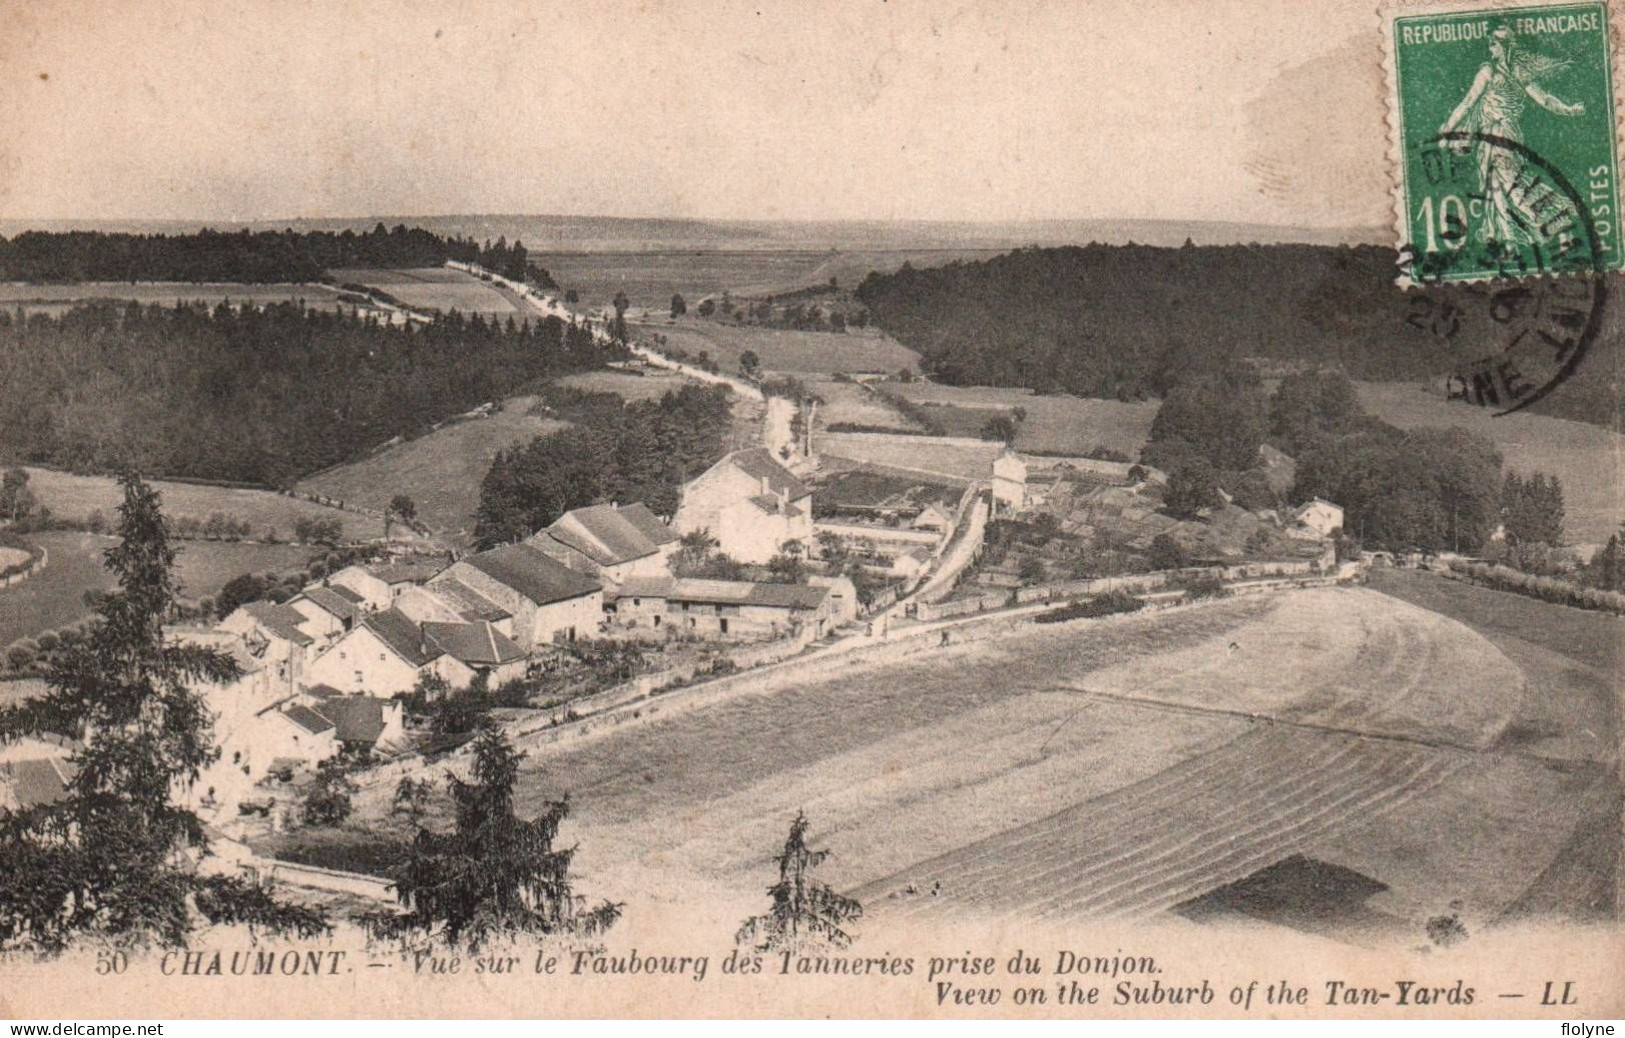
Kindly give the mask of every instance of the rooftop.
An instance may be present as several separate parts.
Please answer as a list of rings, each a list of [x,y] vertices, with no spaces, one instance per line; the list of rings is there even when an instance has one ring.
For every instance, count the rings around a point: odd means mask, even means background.
[[[343,620],[353,620],[361,613],[357,601],[345,594],[341,594],[339,588],[322,585],[316,585],[301,591],[301,596],[321,608]]]
[[[374,745],[386,727],[385,714],[390,704],[383,700],[367,695],[334,695],[324,697],[314,711],[330,721],[335,730],[336,737],[343,742],[361,742]]]
[[[786,493],[792,501],[809,495],[811,490],[773,457],[766,448],[756,447],[733,452],[717,462],[717,466],[730,465],[742,471],[756,480],[767,479],[771,492],[776,495]]]
[[[299,645],[311,645],[315,640],[298,627],[307,619],[292,607],[264,600],[244,604],[241,608],[256,621],[258,625],[276,636]]]
[[[458,580],[447,578],[436,583],[432,590],[437,594],[451,607],[468,621],[496,621],[511,617],[511,613]]]
[[[303,705],[296,704],[286,707],[281,714],[300,728],[311,734],[320,734],[336,727],[333,721],[312,709]]]
[[[427,644],[418,625],[398,609],[392,608],[368,614],[362,621],[362,625],[371,631],[400,657],[414,667],[422,667],[443,653],[438,648]]]
[[[580,597],[601,590],[598,581],[577,572],[552,559],[532,545],[520,543],[500,547],[468,557],[465,562],[538,605]]]
[[[422,627],[425,638],[430,645],[465,663],[478,666],[498,665],[524,658],[525,653],[519,646],[488,623],[455,623],[425,622]]]

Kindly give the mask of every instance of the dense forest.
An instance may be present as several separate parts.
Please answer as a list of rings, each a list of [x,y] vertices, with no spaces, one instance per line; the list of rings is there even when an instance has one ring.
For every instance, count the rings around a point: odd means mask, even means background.
[[[398,326],[286,304],[257,308],[95,304],[57,316],[0,313],[0,461],[38,463],[81,471],[107,471],[128,463],[153,474],[281,484],[352,457],[395,436],[418,433],[439,420],[513,393],[542,377],[599,366],[613,356],[587,332],[554,319],[518,325],[453,314],[428,324]]]
[[[87,281],[142,281],[292,283],[325,280],[330,270],[344,268],[403,268],[441,266],[448,260],[476,263],[512,279],[532,282],[543,288],[557,287],[548,273],[531,261],[522,242],[479,243],[471,238],[443,238],[428,231],[399,225],[390,230],[380,223],[370,232],[307,231],[219,232],[206,229],[194,234],[152,235],[90,231],[54,232],[26,231],[9,240],[0,236],[0,281],[55,283]]]
[[[1261,360],[1265,371],[1334,364],[1357,380],[1404,380],[1443,375],[1477,358],[1490,313],[1483,292],[1466,287],[1427,289],[1428,298],[1396,289],[1394,251],[1372,246],[1255,245],[1162,247],[1092,245],[1084,247],[1021,250],[988,260],[869,275],[856,291],[880,327],[922,355],[922,369],[940,382],[965,385],[1018,386],[1097,397],[1132,399],[1163,395],[1183,377],[1245,357]],[[1616,385],[1625,354],[1617,316],[1605,314],[1604,332],[1577,377],[1536,407],[1544,413],[1617,427],[1621,407]],[[1461,324],[1441,327],[1434,317],[1447,313]]]
[[[572,426],[499,453],[482,484],[475,537],[482,548],[520,539],[551,523],[566,511],[605,500],[625,504],[641,501],[660,516],[674,514],[682,486],[722,456],[730,421],[730,389],[721,385],[701,386],[689,384],[658,399],[627,403],[618,395],[550,387],[542,392],[551,416],[568,420]]]

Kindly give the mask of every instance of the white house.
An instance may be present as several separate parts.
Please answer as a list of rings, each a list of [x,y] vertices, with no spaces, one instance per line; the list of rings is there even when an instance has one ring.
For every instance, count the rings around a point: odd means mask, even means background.
[[[723,639],[769,638],[787,635],[810,623],[820,635],[856,617],[856,590],[848,578],[814,578],[810,584],[775,584],[663,577],[630,579],[618,588],[612,607],[615,626],[628,630],[645,629],[652,633],[693,635]]]
[[[679,546],[680,537],[640,502],[625,506],[602,504],[572,510],[525,541],[555,560],[578,571],[616,583],[631,577],[658,576],[669,573],[669,559]]]
[[[299,628],[314,636],[319,644],[328,644],[352,628],[366,610],[361,595],[342,585],[315,584],[305,589],[286,604],[306,618]]]
[[[406,589],[426,582],[446,566],[445,559],[399,559],[386,562],[345,567],[327,578],[326,584],[346,588],[359,596],[366,609],[373,611],[388,609]]]
[[[704,529],[719,542],[719,551],[738,560],[757,564],[768,562],[786,542],[799,542],[810,552],[813,544],[812,491],[761,447],[731,452],[686,486],[673,525],[681,535]]]
[[[511,614],[511,637],[526,653],[557,640],[570,641],[593,634],[603,617],[603,593],[600,581],[567,567],[530,544],[518,543],[475,554],[453,564],[429,582],[431,590],[438,590],[451,580],[460,583]]]
[[[262,600],[244,604],[220,622],[217,629],[240,637],[251,656],[271,672],[271,679],[284,694],[291,694],[299,688],[317,640],[305,627],[313,622],[303,613],[293,607]]]
[[[992,461],[991,484],[996,507],[1007,510],[1020,510],[1025,504],[1027,467],[1021,456],[1012,450],[1007,449]]]
[[[888,569],[890,574],[910,580],[916,578],[929,567],[932,557],[930,550],[922,546],[916,546],[894,556]]]
[[[1287,531],[1288,535],[1300,539],[1314,540],[1331,537],[1344,526],[1344,511],[1340,506],[1317,497],[1293,511],[1293,524]]]

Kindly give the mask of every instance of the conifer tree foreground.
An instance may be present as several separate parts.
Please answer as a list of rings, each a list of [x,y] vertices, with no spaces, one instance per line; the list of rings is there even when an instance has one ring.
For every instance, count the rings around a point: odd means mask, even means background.
[[[0,710],[0,738],[11,740],[47,731],[84,740],[72,761],[78,769],[61,800],[0,814],[0,949],[21,947],[56,953],[82,939],[104,939],[126,945],[184,945],[198,915],[214,923],[245,925],[256,931],[314,937],[329,928],[320,912],[277,902],[266,890],[232,877],[199,875],[187,859],[207,853],[207,841],[199,817],[173,799],[217,757],[209,712],[196,686],[227,683],[238,675],[231,657],[202,647],[168,642],[161,627],[175,605],[174,550],[169,544],[157,494],[135,475],[121,476],[120,543],[106,551],[106,567],[117,577],[117,589],[103,597],[90,637],[67,653],[46,675],[47,694]]]
[[[408,860],[394,872],[395,886],[405,914],[371,916],[368,926],[375,936],[386,938],[426,937],[449,947],[462,946],[477,949],[490,940],[523,936],[596,936],[619,919],[623,905],[606,901],[588,910],[573,893],[569,871],[575,848],[554,849],[559,827],[569,812],[568,798],[549,802],[534,820],[519,819],[515,813],[513,790],[523,755],[494,727],[486,726],[475,741],[470,783],[453,776],[448,780],[456,812],[455,830],[446,834],[420,828]]]
[[[825,943],[843,948],[849,946],[854,936],[844,928],[861,917],[863,908],[858,901],[840,895],[827,885],[812,878],[811,873],[829,857],[830,851],[809,849],[804,838],[810,823],[803,812],[797,812],[779,860],[779,881],[768,889],[773,903],[768,913],[747,919],[736,934],[736,943],[752,944],[760,951],[797,948],[812,944]]]

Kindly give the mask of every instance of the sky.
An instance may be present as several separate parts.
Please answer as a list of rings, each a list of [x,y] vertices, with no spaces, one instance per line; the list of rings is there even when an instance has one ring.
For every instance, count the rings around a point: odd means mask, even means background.
[[[404,214],[515,213],[749,219],[985,220],[1151,218],[1328,227],[1377,225],[1389,221],[1377,21],[1369,0],[1128,0],[871,2],[867,0],[430,3],[280,0],[62,0],[0,8],[0,219],[247,220]]]

